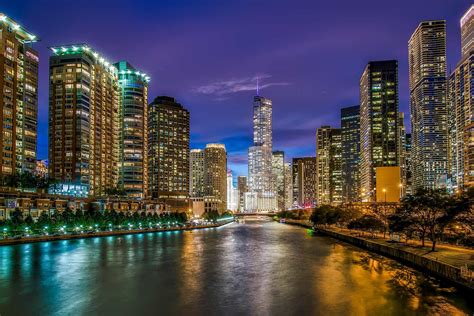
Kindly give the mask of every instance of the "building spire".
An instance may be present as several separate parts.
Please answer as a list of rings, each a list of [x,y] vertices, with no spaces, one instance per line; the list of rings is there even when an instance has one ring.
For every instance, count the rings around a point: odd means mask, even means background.
[[[257,80],[256,93],[258,97],[259,95],[259,79],[257,75]]]

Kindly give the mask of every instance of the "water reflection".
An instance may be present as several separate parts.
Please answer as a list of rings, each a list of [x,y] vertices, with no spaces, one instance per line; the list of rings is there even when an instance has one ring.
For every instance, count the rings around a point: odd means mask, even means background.
[[[435,279],[426,277],[393,261],[323,237],[310,237],[300,228],[268,222],[253,222],[249,224],[233,224],[224,228],[189,232],[167,232],[0,247],[0,315],[22,315],[139,314],[270,314],[274,315],[295,314],[393,315],[404,314],[472,314],[473,308],[464,297],[452,288],[440,285]]]

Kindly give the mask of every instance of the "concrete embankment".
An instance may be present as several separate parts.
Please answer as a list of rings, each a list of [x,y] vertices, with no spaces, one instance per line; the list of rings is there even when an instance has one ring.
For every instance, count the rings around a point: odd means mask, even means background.
[[[351,244],[364,249],[383,255],[401,262],[416,269],[448,281],[470,291],[474,291],[474,284],[473,280],[468,278],[461,270],[461,268],[453,266],[443,262],[434,260],[411,252],[386,245],[367,239],[349,235],[335,231],[326,229],[317,229],[319,233],[323,234]]]
[[[103,237],[125,235],[134,234],[153,233],[157,232],[180,231],[189,231],[193,230],[210,228],[214,228],[221,227],[234,221],[232,220],[210,225],[196,226],[185,227],[169,228],[160,228],[143,230],[130,230],[108,231],[104,231],[91,233],[77,234],[54,235],[42,236],[28,237],[17,239],[6,239],[0,240],[0,246],[7,245],[11,245],[29,243],[43,242],[61,240],[81,239],[88,238]]]

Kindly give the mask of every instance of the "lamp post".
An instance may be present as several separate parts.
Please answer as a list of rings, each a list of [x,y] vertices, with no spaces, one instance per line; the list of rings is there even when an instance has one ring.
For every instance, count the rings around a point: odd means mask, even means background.
[[[383,190],[382,190],[384,194],[384,201],[386,204],[387,200],[386,196],[387,198],[386,194],[386,190],[384,187]]]

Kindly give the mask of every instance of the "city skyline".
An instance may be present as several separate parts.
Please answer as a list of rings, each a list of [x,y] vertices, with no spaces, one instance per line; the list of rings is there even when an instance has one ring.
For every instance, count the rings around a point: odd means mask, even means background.
[[[447,19],[447,59],[448,71],[454,68],[460,57],[460,42],[459,19],[470,4],[466,2],[447,3],[443,1],[425,1],[414,4],[404,0],[395,8],[379,8],[393,12],[393,17],[377,17],[378,8],[374,8],[368,13],[362,13],[373,1],[366,1],[362,4],[347,4],[343,12],[328,4],[323,5],[303,3],[299,9],[292,11],[289,19],[296,21],[289,30],[265,27],[286,13],[284,4],[278,3],[271,8],[264,0],[251,5],[267,9],[269,14],[245,28],[235,28],[240,19],[248,19],[260,10],[245,11],[245,5],[240,6],[210,2],[202,4],[203,18],[211,6],[222,15],[214,22],[201,22],[194,32],[207,32],[209,41],[218,39],[224,43],[236,42],[227,49],[216,49],[214,59],[195,53],[201,44],[188,37],[187,23],[195,23],[196,15],[191,12],[195,5],[185,9],[179,4],[160,7],[167,26],[165,31],[154,23],[145,22],[151,11],[156,14],[158,4],[115,7],[112,11],[117,18],[109,18],[99,31],[95,31],[104,13],[112,7],[107,1],[96,4],[91,13],[89,26],[82,24],[79,16],[68,19],[68,23],[55,13],[54,4],[45,8],[32,1],[25,1],[21,4],[7,4],[2,10],[42,40],[32,46],[40,52],[38,158],[47,158],[47,119],[48,81],[47,74],[49,53],[46,47],[74,42],[88,42],[95,49],[107,53],[107,58],[114,61],[126,59],[137,68],[149,73],[153,79],[150,83],[149,104],[155,95],[172,95],[188,107],[191,113],[191,148],[202,147],[205,143],[216,142],[225,143],[229,153],[229,167],[238,175],[246,175],[246,151],[252,141],[250,99],[255,95],[256,77],[260,77],[261,94],[274,101],[274,150],[285,150],[287,161],[293,157],[314,155],[314,131],[325,123],[339,128],[339,114],[337,109],[358,103],[358,78],[368,60],[399,59],[400,111],[408,113],[408,84],[407,41],[421,20]],[[122,26],[121,17],[136,16],[143,15],[143,21],[133,25]],[[342,79],[329,71],[335,61],[347,71]],[[157,45],[148,41],[137,42],[134,35],[137,30],[144,34],[138,40],[154,35],[157,39]],[[238,43],[249,45],[258,38],[260,44],[247,52],[239,48]],[[213,123],[211,127],[204,123],[209,111],[213,111]],[[354,50],[351,44],[356,33],[360,45]],[[51,30],[52,15],[56,24],[67,27]],[[358,15],[371,17],[365,22],[359,21]],[[117,45],[118,35],[121,41],[135,45]],[[328,23],[338,17],[336,27]],[[319,22],[313,22],[318,15],[323,15]],[[425,10],[407,10],[408,6]],[[405,12],[401,19],[396,10]],[[294,49],[290,52],[286,47],[289,43]],[[183,52],[176,57],[172,50]],[[162,48],[160,41],[170,44]],[[351,27],[351,22],[357,22],[357,27]],[[223,30],[217,30],[217,25],[223,25]],[[238,56],[239,63],[231,62]],[[405,126],[410,126],[406,115]],[[244,39],[234,39],[237,34]],[[387,22],[380,27],[382,19]],[[350,46],[351,56],[346,52]],[[121,32],[111,32],[116,28]],[[288,40],[296,34],[296,39]],[[177,13],[182,17],[176,20]]]

